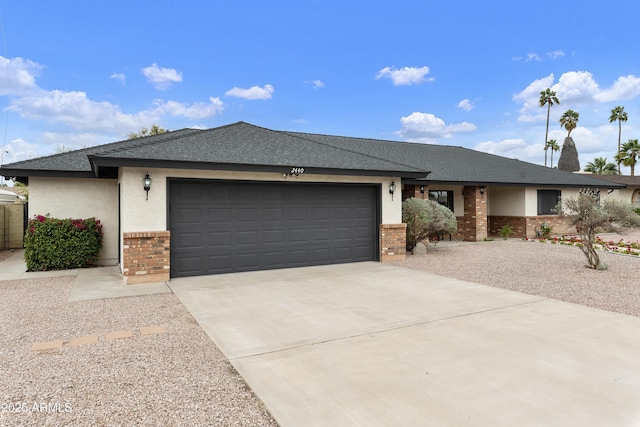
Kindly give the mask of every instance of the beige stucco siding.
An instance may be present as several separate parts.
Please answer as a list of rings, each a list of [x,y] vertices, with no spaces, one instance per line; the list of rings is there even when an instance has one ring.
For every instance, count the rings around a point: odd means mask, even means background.
[[[637,187],[630,187],[622,189],[617,189],[610,193],[608,193],[608,190],[604,189],[601,190],[601,197],[603,200],[607,199],[611,200],[615,200],[626,203],[633,203],[633,194]],[[640,207],[640,198],[636,196],[639,200],[636,201],[638,205],[635,207]]]
[[[118,261],[118,213],[117,180],[38,177],[29,177],[29,217],[48,214],[53,217],[78,219],[94,217],[102,222],[104,235],[103,246],[98,263],[102,265],[115,265]]]
[[[159,169],[121,168],[119,180],[121,185],[121,220],[122,232],[158,231],[167,229],[167,178],[189,178],[285,182],[289,181],[302,182],[353,183],[382,184],[382,224],[396,224],[401,223],[401,191],[400,178],[323,175],[303,174],[296,177],[285,177],[279,173],[267,173],[220,171],[210,171],[175,169]],[[146,201],[142,181],[146,173],[150,175],[153,182]],[[396,185],[396,191],[392,199],[388,188],[393,180]]]
[[[488,215],[495,216],[525,216],[526,209],[525,205],[526,193],[524,187],[491,187],[487,189],[488,205]]]

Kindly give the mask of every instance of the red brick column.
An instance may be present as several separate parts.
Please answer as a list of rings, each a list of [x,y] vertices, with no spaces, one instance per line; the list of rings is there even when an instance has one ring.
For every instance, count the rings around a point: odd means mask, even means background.
[[[386,262],[400,260],[406,258],[406,224],[402,223],[403,224],[380,224],[380,262]]]
[[[127,284],[147,283],[156,282],[164,282],[170,280],[170,231],[157,231],[153,232],[139,232],[123,233],[123,274]]]
[[[464,207],[463,230],[463,237],[465,241],[471,241],[475,242],[484,240],[487,236],[487,195],[484,187],[474,186],[465,186],[463,190],[464,194]]]

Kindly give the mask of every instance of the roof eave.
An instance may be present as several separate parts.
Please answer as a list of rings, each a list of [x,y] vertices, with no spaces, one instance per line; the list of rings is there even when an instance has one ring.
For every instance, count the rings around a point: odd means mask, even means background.
[[[195,162],[185,161],[124,158],[114,158],[99,156],[88,156],[93,168],[98,174],[103,168],[132,167],[141,167],[171,169],[186,169],[232,171],[265,172],[272,172],[287,175],[314,174],[337,175],[374,176],[383,176],[407,178],[425,178],[431,172],[427,171],[355,169],[347,169],[323,167],[310,167],[298,165],[294,166],[227,163]]]
[[[432,180],[427,177],[425,178],[405,182],[408,184],[424,184],[453,185],[485,186],[506,187],[558,187],[581,188],[605,188],[622,189],[627,187],[626,185],[603,181],[601,184],[555,183],[542,183],[530,182],[526,183],[518,182],[470,181],[437,180]]]

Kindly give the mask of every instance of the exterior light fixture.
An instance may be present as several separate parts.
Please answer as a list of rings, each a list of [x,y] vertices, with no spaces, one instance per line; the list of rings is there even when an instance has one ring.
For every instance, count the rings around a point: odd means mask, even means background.
[[[146,200],[148,200],[148,193],[150,189],[151,185],[151,181],[152,181],[148,173],[147,173],[143,179],[143,187],[146,193]]]
[[[393,201],[393,195],[396,189],[396,186],[394,181],[392,181],[389,187],[389,192],[391,195]]]
[[[425,193],[425,189],[424,185],[421,185],[420,188],[420,193],[424,194]]]
[[[483,186],[484,187],[480,187],[480,194],[483,195],[484,195],[485,191],[485,187]]]

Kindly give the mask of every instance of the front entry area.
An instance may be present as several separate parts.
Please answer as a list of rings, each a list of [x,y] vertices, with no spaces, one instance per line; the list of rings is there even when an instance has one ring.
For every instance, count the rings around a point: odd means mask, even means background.
[[[169,184],[169,225],[171,233],[171,277],[180,277],[367,261],[378,260],[379,187],[374,185],[248,182],[180,179],[170,179]]]

